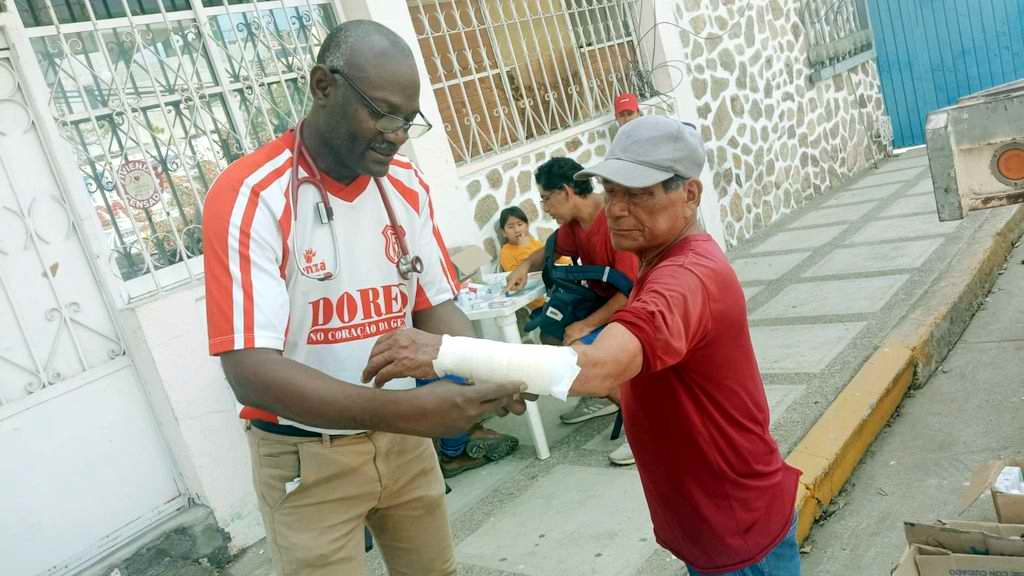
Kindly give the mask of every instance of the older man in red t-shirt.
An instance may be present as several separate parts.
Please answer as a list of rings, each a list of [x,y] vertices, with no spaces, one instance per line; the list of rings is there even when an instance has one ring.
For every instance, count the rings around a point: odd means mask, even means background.
[[[594,396],[620,395],[625,424],[636,459],[658,542],[689,565],[689,574],[793,576],[800,572],[795,532],[794,507],[799,471],[786,465],[769,431],[769,411],[748,329],[745,300],[738,279],[722,251],[701,226],[698,217],[705,150],[697,129],[674,119],[654,116],[637,119],[620,129],[605,160],[576,177],[600,177],[604,184],[610,233],[615,248],[636,253],[641,261],[640,275],[628,301],[591,346],[560,347],[512,345],[466,338],[441,337],[412,330],[380,337],[363,377],[376,375],[377,382],[402,375],[462,374],[477,382],[507,380],[526,382],[529,392]]]

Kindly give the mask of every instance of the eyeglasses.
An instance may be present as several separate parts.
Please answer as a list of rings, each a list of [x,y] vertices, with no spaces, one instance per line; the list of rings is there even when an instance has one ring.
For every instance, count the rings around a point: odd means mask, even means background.
[[[378,118],[375,124],[376,129],[382,133],[389,134],[401,130],[405,130],[409,138],[417,138],[427,133],[433,127],[420,112],[416,112],[421,122],[413,121],[408,121],[401,117],[384,112],[369,98],[347,74],[338,68],[327,68],[330,73],[340,76],[362,99],[367,106]]]

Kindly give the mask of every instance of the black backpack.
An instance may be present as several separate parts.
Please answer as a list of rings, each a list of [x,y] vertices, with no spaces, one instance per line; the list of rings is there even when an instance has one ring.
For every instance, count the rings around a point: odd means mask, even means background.
[[[628,296],[634,283],[622,272],[609,266],[581,265],[554,266],[557,233],[552,233],[546,241],[542,277],[547,291],[547,301],[543,307],[533,311],[524,328],[526,333],[540,327],[542,334],[559,340],[563,339],[565,330],[570,324],[586,318],[606,303],[608,299],[599,295],[582,282],[587,281],[600,281],[609,284],[623,294]]]

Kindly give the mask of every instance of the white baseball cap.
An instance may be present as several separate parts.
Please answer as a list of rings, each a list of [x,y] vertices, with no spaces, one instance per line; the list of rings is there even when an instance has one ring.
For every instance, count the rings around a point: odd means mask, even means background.
[[[694,125],[664,116],[644,116],[631,121],[619,129],[604,160],[575,174],[576,180],[598,177],[632,188],[645,188],[666,180],[673,176],[695,178],[700,176],[706,160],[706,154],[703,139]]]

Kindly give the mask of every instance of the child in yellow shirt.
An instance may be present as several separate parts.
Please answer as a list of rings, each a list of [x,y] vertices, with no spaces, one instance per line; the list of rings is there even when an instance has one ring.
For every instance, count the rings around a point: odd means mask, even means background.
[[[529,233],[529,225],[528,218],[523,210],[514,206],[502,210],[499,217],[499,223],[505,242],[500,253],[500,264],[502,271],[511,272],[536,251],[543,249],[544,244]],[[531,310],[538,308],[544,304],[544,297],[531,301],[527,306]]]

